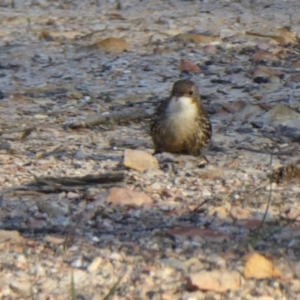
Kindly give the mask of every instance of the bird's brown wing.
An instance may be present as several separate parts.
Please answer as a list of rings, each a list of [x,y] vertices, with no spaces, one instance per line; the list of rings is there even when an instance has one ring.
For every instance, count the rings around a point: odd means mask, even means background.
[[[167,98],[159,104],[151,118],[150,123],[150,131],[154,146],[155,151],[154,154],[160,153],[162,151],[161,148],[160,150],[162,141],[161,134],[164,125],[164,121],[166,117],[165,114],[169,102],[169,98]]]
[[[169,98],[164,100],[158,105],[150,121],[150,131],[152,136],[157,131],[160,121],[164,119],[164,115],[169,102]]]
[[[190,150],[191,154],[196,155],[203,155],[209,147],[212,134],[212,129],[210,121],[208,115],[204,114],[202,114],[198,116],[197,121],[197,125],[193,135],[192,136],[192,140],[190,140]]]

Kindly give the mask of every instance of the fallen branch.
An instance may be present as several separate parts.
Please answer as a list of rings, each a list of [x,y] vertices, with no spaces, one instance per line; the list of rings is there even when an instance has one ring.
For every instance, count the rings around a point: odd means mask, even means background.
[[[296,145],[292,145],[294,146],[286,150],[278,151],[273,153],[272,150],[268,151],[268,150],[252,148],[251,147],[239,146],[236,147],[237,150],[243,150],[252,152],[257,153],[270,154],[271,156],[272,152],[274,155],[289,155],[293,154],[298,150],[298,146]]]
[[[65,191],[66,192],[80,192],[85,190],[86,186],[95,185],[101,185],[101,188],[124,187],[125,183],[125,173],[121,171],[106,174],[92,175],[88,175],[81,177],[35,177],[35,181],[22,186],[15,187],[5,192],[8,193],[14,193],[17,191],[29,191],[37,193],[57,193]]]
[[[57,184],[65,186],[83,185],[92,184],[103,184],[107,183],[120,182],[124,180],[125,178],[125,173],[121,171],[117,172],[114,172],[106,174],[92,175],[88,175],[81,177],[37,177],[35,178],[37,182],[41,183],[50,184]]]
[[[100,125],[101,124],[107,124],[111,122],[117,123],[126,122],[139,119],[150,117],[149,113],[145,111],[132,111],[128,112],[118,112],[107,114],[100,114],[89,117],[82,121],[66,123],[64,127],[73,129],[77,128],[82,128]]]

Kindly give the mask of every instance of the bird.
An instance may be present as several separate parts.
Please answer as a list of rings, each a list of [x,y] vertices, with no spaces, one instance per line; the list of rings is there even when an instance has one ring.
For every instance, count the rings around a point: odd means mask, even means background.
[[[196,156],[202,156],[206,159],[204,155],[210,144],[212,133],[212,126],[208,114],[204,108],[197,88],[194,82],[190,80],[185,79],[176,81],[173,85],[170,96],[161,102],[161,103],[157,108],[150,121],[150,130],[155,150],[153,155],[163,152],[167,152],[177,154],[182,154]]]
[[[295,162],[292,162],[284,166],[281,165],[276,167],[275,168],[271,173],[272,174],[268,174],[268,178],[272,181],[270,182],[275,182],[278,184],[285,182],[286,183],[292,183],[299,182],[300,180],[300,168],[299,161]]]

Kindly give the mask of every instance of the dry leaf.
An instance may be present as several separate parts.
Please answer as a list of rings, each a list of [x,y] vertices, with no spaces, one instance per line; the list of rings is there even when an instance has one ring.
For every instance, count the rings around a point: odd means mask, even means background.
[[[238,169],[239,165],[239,160],[237,159],[233,159],[233,160],[227,163],[226,167],[229,169]]]
[[[20,138],[21,142],[22,141],[27,137],[35,130],[37,129],[35,127],[31,127],[26,129],[25,129],[23,133]]]
[[[124,18],[121,14],[117,13],[112,13],[110,14],[109,15],[109,19],[112,20],[126,20],[126,18]]]
[[[278,56],[267,51],[261,51],[257,53],[252,57],[254,58],[252,58],[254,62],[271,61],[278,61],[280,60]]]
[[[297,33],[293,33],[284,28],[272,28],[262,27],[264,28],[259,28],[255,31],[256,30],[250,31],[246,31],[246,35],[251,35],[255,36],[262,37],[270,38],[278,43],[283,45],[288,44],[297,44],[299,43],[297,35]]]
[[[192,275],[188,278],[187,283],[188,290],[193,291],[197,290],[212,291],[220,293],[225,293],[230,290],[236,290],[240,288],[241,284],[241,278],[240,274],[236,271],[218,270],[213,271],[203,271]]]
[[[224,104],[223,107],[226,111],[233,113],[235,112],[239,112],[246,108],[247,106],[247,102],[246,102],[242,100],[239,100],[232,102],[228,104]]]
[[[281,272],[277,269],[276,269],[271,261],[267,259],[263,256],[257,253],[256,253],[252,255],[251,255],[247,262],[244,270],[244,274],[245,278],[249,279],[251,278],[260,279],[273,278],[277,278],[281,277]]]
[[[236,220],[246,220],[250,218],[251,216],[251,212],[249,210],[239,207],[232,207],[231,211],[230,212],[232,217]]]
[[[260,94],[253,94],[252,96],[255,100],[259,100],[258,101],[262,99],[263,96]]]
[[[86,47],[89,50],[99,49],[106,52],[120,53],[125,52],[129,50],[129,45],[124,39],[118,38],[107,38],[105,39],[100,41]]]
[[[49,41],[59,40],[59,38],[65,38],[63,39],[73,40],[77,37],[80,36],[81,33],[77,31],[69,31],[61,32],[63,31],[56,32],[50,31],[52,32],[46,31],[40,31],[38,35],[38,37],[40,40],[44,40]]]
[[[185,72],[194,74],[198,74],[201,73],[201,69],[193,62],[190,60],[181,60],[179,68],[181,72]]]
[[[38,36],[39,39],[43,39],[47,41],[53,41],[54,39],[52,35],[48,32],[44,31],[41,31]]]
[[[0,230],[0,247],[7,245],[10,243],[21,243],[25,240],[23,238],[18,231],[12,231]]]
[[[142,192],[139,192],[128,189],[122,188],[114,188],[110,189],[109,194],[106,201],[113,204],[114,205],[126,205],[141,206],[144,204],[148,204],[152,203],[152,199],[146,194]]]
[[[59,236],[50,235],[46,235],[43,239],[44,242],[47,242],[55,245],[59,245],[64,243],[65,241],[65,237]]]
[[[281,29],[277,29],[277,32],[279,36],[273,38],[282,45],[291,44],[298,44],[299,42],[297,35],[297,33],[293,33],[288,31],[287,29],[283,28]]]
[[[191,34],[183,33],[185,34],[180,34],[176,36],[175,37],[176,40],[179,40],[185,42],[193,42],[197,44],[204,44],[206,45],[214,43],[215,44],[219,44],[223,41],[221,39],[216,37],[208,36],[197,34]]]

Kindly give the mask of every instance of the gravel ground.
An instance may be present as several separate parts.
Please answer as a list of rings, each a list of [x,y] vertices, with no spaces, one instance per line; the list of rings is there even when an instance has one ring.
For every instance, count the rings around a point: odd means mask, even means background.
[[[300,299],[299,180],[298,158],[300,134],[300,76],[299,41],[300,25],[298,1],[222,1],[138,0],[119,1],[72,1],[50,0],[12,1],[2,0],[0,4],[1,27],[0,38],[0,167],[1,196],[0,201],[0,299],[103,299],[111,292],[110,299],[192,300],[197,299]],[[204,166],[199,158],[165,153],[152,157],[153,147],[149,133],[149,118],[160,101],[169,95],[173,82],[187,77],[196,83],[213,125],[213,144],[206,155],[210,163]],[[97,124],[89,121],[96,116]]]

